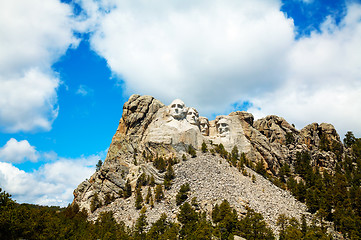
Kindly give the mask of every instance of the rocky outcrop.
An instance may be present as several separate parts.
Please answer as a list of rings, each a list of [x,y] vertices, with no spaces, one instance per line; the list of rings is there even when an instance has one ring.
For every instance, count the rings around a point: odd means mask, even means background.
[[[248,172],[257,176],[256,184],[220,158],[209,154],[199,154],[203,141],[210,149],[222,144],[229,153],[235,147],[253,163],[262,162],[270,174],[277,175],[281,167],[286,163],[293,167],[298,152],[306,151],[310,153],[312,165],[322,166],[321,170],[333,171],[337,158],[342,157],[343,146],[335,129],[331,124],[323,124],[312,123],[299,131],[284,119],[273,115],[254,121],[253,114],[242,111],[233,112],[228,115],[217,116],[215,120],[209,121],[206,117],[198,117],[198,111],[194,108],[187,107],[181,100],[177,99],[167,106],[150,96],[132,95],[124,105],[122,116],[102,167],[87,180],[80,184],[74,192],[74,201],[90,212],[90,206],[95,193],[103,203],[111,196],[115,199],[113,203],[96,211],[91,217],[95,218],[99,212],[108,209],[113,210],[118,220],[133,224],[138,215],[131,198],[127,199],[119,198],[128,180],[134,190],[138,178],[142,175],[148,178],[153,177],[156,183],[162,183],[164,179],[164,173],[159,172],[153,165],[153,161],[160,156],[164,159],[171,158],[180,163],[174,166],[176,177],[173,186],[166,194],[166,201],[161,204],[157,204],[154,209],[149,210],[148,219],[156,219],[163,211],[173,217],[178,210],[174,203],[175,195],[182,183],[189,182],[192,190],[192,197],[197,197],[201,207],[209,212],[212,206],[218,201],[226,199],[240,212],[244,211],[244,206],[247,205],[264,214],[268,222],[275,228],[275,219],[282,210],[287,210],[289,216],[298,216],[305,211],[305,206],[299,203],[285,191],[281,190],[269,182],[248,169]],[[180,160],[185,156],[189,159],[187,151],[190,146],[194,147],[200,156],[187,161]]]
[[[159,101],[150,96],[132,95],[126,103],[124,104],[122,117],[120,120],[119,125],[110,145],[106,159],[113,159],[117,157],[120,153],[125,153],[123,154],[134,152],[139,144],[141,139],[149,125],[154,119],[155,115],[164,105]]]
[[[183,184],[188,183],[190,187],[190,191],[187,202],[191,203],[192,199],[196,197],[197,208],[210,214],[214,205],[219,204],[225,199],[235,208],[239,215],[244,215],[246,211],[245,207],[248,206],[262,214],[269,225],[275,230],[277,230],[277,217],[282,213],[289,217],[294,217],[300,220],[302,213],[310,218],[311,216],[307,211],[305,204],[299,202],[288,192],[277,187],[263,177],[247,167],[245,169],[246,175],[242,174],[237,168],[230,166],[228,162],[224,159],[206,152],[205,154],[198,152],[196,158],[190,158],[173,166],[175,173],[175,179],[170,189],[165,191],[165,198],[160,202],[155,202],[153,208],[148,204],[144,204],[147,208],[147,221],[151,223],[159,219],[162,213],[166,213],[170,220],[175,221],[180,208],[176,204],[176,195]],[[135,197],[134,195],[127,199],[120,198],[103,208],[96,211],[91,215],[91,219],[95,220],[101,211],[113,211],[116,219],[120,221],[124,221],[126,225],[130,226],[134,225],[136,220],[140,216],[140,211],[135,209]],[[148,187],[141,188],[144,200],[148,191]],[[153,195],[154,197],[154,187],[152,187]]]

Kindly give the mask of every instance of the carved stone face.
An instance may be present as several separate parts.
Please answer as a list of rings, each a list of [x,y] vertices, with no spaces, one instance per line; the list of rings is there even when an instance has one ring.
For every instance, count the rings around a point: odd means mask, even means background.
[[[198,112],[195,108],[191,107],[190,109],[189,107],[186,118],[188,122],[194,125],[198,125],[199,121],[199,116]]]
[[[200,125],[200,130],[202,134],[202,135],[207,136],[209,135],[209,123],[208,119],[204,117],[200,117],[199,119]]]
[[[219,135],[219,136],[223,137],[227,135],[229,132],[229,124],[228,124],[226,119],[223,118],[219,120],[216,125],[217,131]]]
[[[185,118],[187,111],[186,107],[185,106],[184,102],[178,99],[175,99],[170,105],[170,113],[171,115],[174,119],[181,120]]]

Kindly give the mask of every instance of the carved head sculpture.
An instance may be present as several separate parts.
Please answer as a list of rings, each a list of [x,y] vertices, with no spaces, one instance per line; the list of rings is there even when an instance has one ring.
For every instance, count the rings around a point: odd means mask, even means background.
[[[205,117],[199,117],[200,126],[200,130],[202,134],[202,135],[207,136],[209,135],[209,122],[207,118]]]
[[[227,119],[223,118],[221,118],[221,120],[220,118],[216,124],[217,131],[220,137],[224,137],[224,136],[228,135],[229,131],[229,125],[227,121]]]
[[[169,107],[170,107],[170,113],[173,118],[179,120],[181,120],[185,118],[187,111],[187,110],[183,101],[179,99],[176,99],[171,103]]]
[[[198,125],[199,121],[199,116],[198,112],[195,108],[191,107],[189,108],[188,109],[188,110],[186,118],[188,122],[194,125]]]

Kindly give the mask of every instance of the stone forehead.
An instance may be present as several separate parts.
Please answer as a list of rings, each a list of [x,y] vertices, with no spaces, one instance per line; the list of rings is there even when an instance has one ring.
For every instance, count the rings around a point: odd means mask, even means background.
[[[222,118],[218,120],[217,123],[218,124],[223,123],[227,123],[227,119],[223,118]]]
[[[202,123],[209,123],[209,122],[208,118],[204,117],[199,117],[199,121]]]
[[[170,105],[171,106],[174,104],[180,104],[184,106],[185,106],[185,105],[183,101],[179,99],[175,99],[175,101],[174,99]]]
[[[195,108],[191,107],[188,109],[188,112],[192,112],[192,111],[198,114],[198,112]]]

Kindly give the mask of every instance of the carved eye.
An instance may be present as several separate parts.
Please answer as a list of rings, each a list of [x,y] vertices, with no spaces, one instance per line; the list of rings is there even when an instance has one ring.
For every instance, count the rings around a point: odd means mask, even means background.
[[[182,108],[184,107],[180,104],[176,105],[179,107],[177,108]]]
[[[170,107],[175,108],[176,106],[176,104],[174,104]]]

